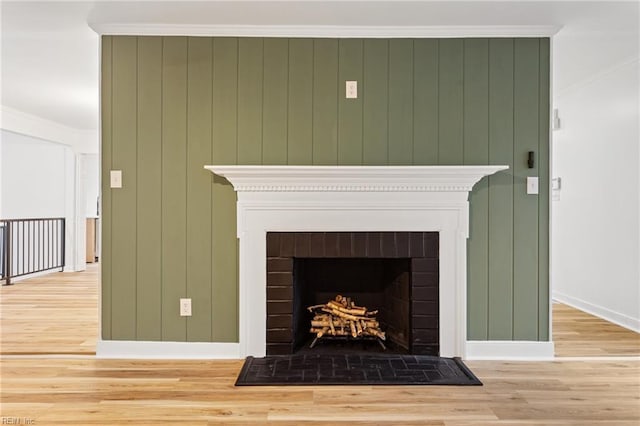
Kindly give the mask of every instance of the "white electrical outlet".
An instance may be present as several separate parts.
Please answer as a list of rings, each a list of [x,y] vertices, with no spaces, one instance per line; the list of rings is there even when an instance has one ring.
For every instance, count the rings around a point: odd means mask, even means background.
[[[527,194],[538,194],[539,192],[538,181],[538,177],[527,177]]]
[[[192,314],[191,299],[189,298],[181,298],[180,301],[180,316],[191,316]]]
[[[346,81],[346,98],[349,99],[355,99],[358,97],[357,92],[357,81]]]
[[[120,170],[111,170],[110,173],[110,187],[113,188],[122,188],[122,171]]]

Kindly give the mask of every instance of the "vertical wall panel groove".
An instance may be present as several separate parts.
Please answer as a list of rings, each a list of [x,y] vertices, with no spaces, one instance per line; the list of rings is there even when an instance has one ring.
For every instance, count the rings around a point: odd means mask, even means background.
[[[514,177],[514,298],[513,306],[514,318],[514,330],[513,339],[518,340],[536,340],[538,336],[538,204],[539,195],[526,194],[526,177],[531,176],[538,176],[538,161],[532,170],[527,167],[527,152],[532,151],[538,155],[539,109],[538,105],[539,87],[539,39],[516,39],[515,44],[514,73],[514,152],[515,156],[513,169]]]
[[[488,93],[489,56],[487,39],[467,39],[464,44],[464,164],[471,165],[489,164]],[[473,302],[468,304],[468,335],[471,340],[486,340],[488,335],[488,233],[488,177],[476,184],[469,197],[470,211],[470,236],[468,240],[468,299]]]
[[[510,39],[494,39],[489,41],[489,164],[510,165],[510,170],[500,172],[489,177],[489,240],[488,267],[489,273],[488,340],[512,340],[513,308],[512,302],[513,288],[513,153],[513,49],[514,41]]]
[[[112,313],[112,338],[124,340],[136,340],[136,246],[136,183],[137,91],[137,37],[119,37],[113,38],[112,103],[116,106],[112,111],[112,169],[122,170],[122,188],[111,191],[111,212],[112,228],[111,232],[112,256],[111,280],[112,294],[112,306],[117,311]]]
[[[264,80],[263,89],[263,119],[262,124],[263,152],[262,161],[266,164],[287,164],[287,134],[288,74],[289,63],[288,40],[284,39],[264,39],[264,67],[263,76]]]
[[[339,73],[338,86],[339,90],[338,107],[338,164],[345,165],[357,165],[362,164],[363,139],[363,86],[362,82],[363,40],[359,39],[344,39],[339,41]],[[358,81],[358,97],[354,99],[346,99],[346,81]]]
[[[389,140],[388,148],[389,154],[388,163],[392,165],[412,164],[413,160],[413,53],[413,40],[395,39],[389,42],[389,122],[388,126]]]
[[[203,167],[211,160],[211,143],[212,125],[211,121],[212,71],[212,40],[208,38],[193,37],[189,38],[187,88],[188,97],[187,136],[187,257],[187,296],[192,299],[192,316],[187,319],[187,341],[211,341],[212,335],[211,289],[212,282],[210,265],[211,257],[212,224],[211,197],[211,174]]]
[[[162,305],[162,339],[170,341],[186,341],[186,318],[179,315],[179,299],[186,296],[186,249],[187,245],[185,232],[186,220],[186,159],[187,143],[186,139],[187,127],[187,37],[169,37],[164,39],[163,48],[162,103],[163,107],[162,116]]]
[[[313,133],[312,114],[313,83],[312,79],[313,71],[313,41],[306,39],[290,39],[289,44],[289,60],[288,109],[288,139],[287,150],[288,165],[308,165],[312,163],[312,138]]]
[[[414,41],[414,64],[413,113],[413,164],[420,165],[438,165],[438,39],[419,39]]]
[[[439,41],[439,101],[438,128],[439,132],[438,149],[438,162],[442,165],[449,165],[462,164],[463,158],[463,41],[459,39],[444,39]]]
[[[337,150],[338,102],[337,96],[338,90],[338,41],[334,39],[315,39],[314,43],[313,76],[313,97],[312,120],[313,135],[312,140],[312,160],[314,165],[336,165],[338,156]]]
[[[550,100],[550,39],[539,39],[539,112],[538,151],[537,155],[539,182],[538,229],[539,233],[538,260],[539,269],[538,278],[539,315],[538,322],[538,340],[549,340],[549,305],[550,301],[549,286],[549,217],[550,213],[549,206],[550,171],[549,144]]]
[[[388,129],[388,40],[365,39],[364,46],[363,99],[364,116],[363,121],[364,125],[363,134],[363,164],[368,165],[388,165],[388,147],[387,143]]]
[[[212,182],[212,276],[212,300],[211,304],[212,322],[212,341],[227,342],[237,341],[238,325],[237,314],[238,310],[237,293],[237,284],[236,213],[236,196],[232,186],[225,180],[216,176],[210,178]],[[238,40],[234,38],[215,38],[214,42],[213,75],[213,139],[212,152],[214,164],[236,164],[237,160],[238,84]]]
[[[138,195],[137,202],[137,297],[136,324],[137,338],[141,340],[161,340],[161,312],[162,302],[161,298],[162,288],[161,266],[162,262],[161,217],[161,185],[157,185],[162,179],[162,130],[161,126],[162,112],[162,73],[162,39],[154,37],[139,37],[138,42],[138,104],[137,115],[138,119],[137,140],[137,185]]]
[[[112,258],[112,230],[111,223],[112,219],[111,202],[110,173],[112,166],[112,150],[113,146],[112,133],[112,89],[113,85],[112,76],[113,61],[112,56],[112,36],[102,36],[101,61],[102,74],[101,83],[101,125],[102,129],[101,148],[101,194],[100,199],[102,216],[101,220],[102,232],[101,263],[101,337],[105,340],[112,339],[111,327],[112,309],[111,293],[112,289],[112,276],[111,272]]]
[[[237,83],[238,87],[237,102],[238,113],[237,122],[237,141],[238,163],[243,164],[262,164],[262,127],[263,63],[263,40],[255,38],[241,38],[238,42],[238,68]]]

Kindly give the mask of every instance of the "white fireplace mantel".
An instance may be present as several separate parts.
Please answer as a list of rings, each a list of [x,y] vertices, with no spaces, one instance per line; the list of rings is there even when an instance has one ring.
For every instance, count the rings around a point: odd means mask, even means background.
[[[435,191],[440,192],[469,192],[475,184],[483,177],[508,168],[508,166],[252,166],[218,165],[220,166],[204,166],[213,173],[224,177],[231,182],[237,192],[266,192],[315,191],[364,192],[396,192],[400,191],[413,192]]]
[[[481,178],[509,168],[501,165],[495,166],[242,166],[214,165],[204,167],[229,181],[237,192],[237,234],[240,241],[239,278],[239,351],[241,356],[264,356],[266,349],[266,233],[272,232],[439,232],[440,356],[465,356],[466,328],[466,241],[468,237],[469,215],[468,193]]]

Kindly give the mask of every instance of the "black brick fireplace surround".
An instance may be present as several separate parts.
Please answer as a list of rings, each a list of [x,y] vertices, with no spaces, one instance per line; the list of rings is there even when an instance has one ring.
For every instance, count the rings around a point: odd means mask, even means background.
[[[395,271],[399,265],[405,265],[404,280],[397,280],[392,284],[396,287],[386,291],[385,298],[389,298],[388,292],[400,293],[399,297],[407,300],[388,306],[397,306],[399,310],[408,312],[394,312],[393,316],[405,316],[408,322],[405,345],[408,353],[416,355],[439,355],[439,294],[438,257],[439,241],[437,232],[313,232],[309,233],[295,232],[268,232],[267,237],[267,310],[266,355],[292,354],[296,349],[294,331],[294,311],[301,308],[294,302],[294,277],[297,269],[296,262],[318,261],[321,266],[332,259],[340,259],[339,264],[351,259],[367,265],[373,259],[390,260],[391,268]],[[372,310],[378,307],[368,306]]]

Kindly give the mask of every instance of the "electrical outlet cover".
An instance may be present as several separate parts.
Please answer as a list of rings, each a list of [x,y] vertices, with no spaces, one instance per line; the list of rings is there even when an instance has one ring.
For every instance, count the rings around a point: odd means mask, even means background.
[[[355,99],[358,97],[357,90],[357,81],[346,81],[346,98],[349,99]]]
[[[191,303],[191,299],[189,298],[181,298],[180,301],[180,316],[191,316],[192,314]]]

